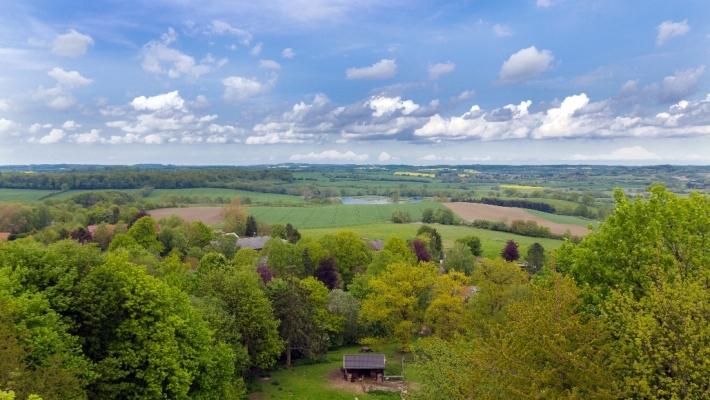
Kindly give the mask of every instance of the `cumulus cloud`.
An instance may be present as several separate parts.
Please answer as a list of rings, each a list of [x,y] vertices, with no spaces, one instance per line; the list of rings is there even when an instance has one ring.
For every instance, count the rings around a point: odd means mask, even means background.
[[[388,116],[396,111],[400,110],[403,115],[408,115],[419,109],[419,106],[411,100],[402,100],[401,97],[392,97],[378,96],[370,99],[369,106],[373,111],[372,115],[376,117]]]
[[[241,44],[245,45],[249,45],[252,39],[252,34],[247,31],[233,26],[226,22],[218,20],[213,20],[210,28],[210,32],[218,35],[226,35],[233,36],[240,40]]]
[[[51,108],[60,111],[64,111],[70,108],[76,104],[76,100],[70,91],[60,86],[56,86],[51,88],[46,88],[40,85],[34,92],[32,96],[35,101],[42,102]]]
[[[87,144],[102,143],[105,141],[100,135],[100,130],[96,129],[92,129],[88,132],[71,135],[71,139],[74,143],[81,144]]]
[[[53,144],[61,142],[65,138],[66,134],[62,129],[54,128],[46,135],[40,138],[39,141],[40,144]]]
[[[395,59],[383,59],[372,65],[365,67],[354,67],[346,69],[346,78],[351,80],[358,79],[388,79],[394,77],[397,71],[397,65]]]
[[[262,51],[263,45],[262,43],[257,43],[255,46],[254,45],[250,51],[250,53],[251,55],[256,56],[260,55],[261,51]]]
[[[536,0],[536,3],[537,7],[542,8],[547,8],[552,6],[553,4],[553,0]]]
[[[75,58],[84,55],[87,51],[88,47],[94,44],[94,40],[90,36],[80,33],[73,29],[70,29],[67,33],[59,35],[55,38],[52,44],[52,53],[61,56]]]
[[[269,90],[272,85],[272,81],[267,83],[261,82],[255,79],[237,76],[231,76],[222,80],[224,88],[224,99],[230,101],[242,101],[265,92]]]
[[[495,36],[500,37],[505,37],[512,36],[513,32],[512,32],[511,28],[505,25],[498,24],[494,24],[492,28],[495,35]]]
[[[683,36],[689,32],[690,28],[686,20],[675,22],[671,20],[664,21],[657,26],[657,34],[656,43],[659,47],[664,44],[669,40],[673,38]]]
[[[73,130],[77,129],[81,127],[81,125],[77,123],[73,120],[67,120],[62,124],[62,128],[66,130]]]
[[[264,59],[260,59],[259,65],[261,68],[273,70],[279,70],[281,69],[281,65],[277,62],[273,60]]]
[[[385,163],[390,161],[394,159],[393,158],[389,153],[382,151],[378,156],[378,161],[382,163]]]
[[[539,50],[534,46],[520,50],[509,57],[503,64],[499,73],[499,77],[502,82],[517,82],[527,80],[538,76],[551,68],[554,60],[552,52],[548,50]]]
[[[46,73],[51,77],[56,80],[58,84],[66,88],[76,88],[85,86],[91,84],[92,80],[83,76],[77,71],[66,71],[59,67],[55,67]]]
[[[559,107],[550,108],[546,113],[541,125],[535,131],[533,136],[537,138],[546,138],[563,137],[568,136],[571,132],[578,131],[583,126],[583,120],[574,117],[576,112],[588,105],[590,100],[584,92],[580,94],[566,97]]]
[[[438,63],[429,66],[428,69],[429,78],[432,80],[437,80],[442,76],[453,72],[456,67],[456,63],[450,62]]]
[[[293,49],[291,48],[284,48],[281,53],[282,57],[288,59],[292,59],[295,57],[295,53]]]
[[[305,162],[337,162],[335,163],[344,162],[363,162],[368,160],[369,155],[365,154],[360,154],[350,151],[341,152],[337,150],[325,150],[319,153],[313,152],[305,154],[295,154],[290,157],[290,161]]]
[[[673,75],[665,77],[661,83],[658,94],[659,98],[662,102],[676,102],[695,92],[698,87],[698,83],[705,70],[705,65],[698,66],[700,67],[677,71]]]
[[[198,63],[194,57],[188,55],[170,46],[176,39],[177,35],[173,28],[169,28],[168,32],[163,34],[160,41],[151,41],[144,45],[142,51],[142,59],[141,66],[144,71],[155,74],[165,74],[172,79],[176,79],[184,76],[195,79],[211,71],[215,68],[221,67],[226,63],[226,59],[216,60],[209,54]]]
[[[181,110],[184,108],[185,102],[180,96],[178,91],[173,91],[168,93],[158,95],[150,97],[142,96],[134,98],[130,104],[135,110],[142,111],[153,111],[176,110]]]
[[[3,118],[0,118],[0,135],[8,133],[15,129],[20,125],[11,120]]]

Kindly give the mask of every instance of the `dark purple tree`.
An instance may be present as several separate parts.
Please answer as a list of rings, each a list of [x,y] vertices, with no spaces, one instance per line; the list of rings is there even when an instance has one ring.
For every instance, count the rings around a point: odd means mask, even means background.
[[[267,265],[263,264],[257,267],[256,271],[260,276],[262,280],[265,284],[270,282],[273,278],[273,274],[269,267]]]
[[[129,228],[137,221],[141,218],[149,215],[146,211],[142,210],[141,210],[129,220],[128,225]]]
[[[70,237],[74,240],[82,244],[89,242],[92,240],[92,236],[90,232],[86,229],[82,227],[79,227],[79,228],[75,230],[70,233]]]
[[[324,284],[327,288],[331,290],[340,287],[341,278],[335,261],[333,258],[327,258],[320,261],[319,266],[316,270],[314,276]]]
[[[512,240],[509,240],[506,245],[501,252],[501,256],[507,261],[510,262],[518,260],[520,256],[518,248],[518,244]]]
[[[411,244],[419,262],[427,262],[431,261],[432,257],[427,250],[426,245],[422,240],[418,239],[414,239]]]

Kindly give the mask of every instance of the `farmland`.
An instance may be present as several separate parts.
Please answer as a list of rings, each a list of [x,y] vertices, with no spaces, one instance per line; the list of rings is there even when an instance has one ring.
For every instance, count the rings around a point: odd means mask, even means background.
[[[519,244],[523,253],[527,250],[528,246],[536,242],[542,244],[546,250],[552,250],[558,248],[563,241],[553,239],[528,237],[505,232],[500,232],[463,226],[431,224],[441,235],[444,247],[449,249],[457,239],[472,235],[478,236],[482,241],[483,257],[496,258],[500,255],[500,251],[508,240],[514,240]],[[386,239],[394,237],[406,240],[414,237],[421,224],[390,224],[384,223],[352,226],[337,228],[322,228],[302,229],[301,233],[305,237],[317,238],[343,230],[355,232],[360,237],[372,239]]]
[[[54,191],[48,190],[17,189],[0,189],[0,202],[21,202],[25,203],[38,201],[52,193]]]
[[[542,216],[553,215],[554,214],[543,213],[533,214],[524,209],[512,207],[504,207],[485,204],[458,202],[453,203],[446,203],[446,206],[462,218],[468,221],[478,220],[501,221],[509,223],[515,220],[530,220],[549,228],[551,232],[558,234],[563,234],[567,231],[576,236],[581,236],[588,233],[588,229],[580,224],[573,224],[554,222]]]

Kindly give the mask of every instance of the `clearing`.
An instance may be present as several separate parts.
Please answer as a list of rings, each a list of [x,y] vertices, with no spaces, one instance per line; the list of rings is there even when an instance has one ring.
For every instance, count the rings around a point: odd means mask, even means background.
[[[542,226],[548,227],[552,233],[559,234],[563,234],[568,231],[575,236],[583,236],[589,233],[589,229],[579,225],[553,222],[538,215],[535,215],[522,208],[505,207],[478,203],[458,202],[444,204],[463,219],[469,221],[478,220],[501,221],[509,223],[515,220],[534,221]]]
[[[222,213],[223,207],[185,207],[183,208],[164,208],[147,211],[149,215],[157,220],[174,215],[179,217],[188,222],[200,221],[209,225],[215,225],[221,223],[223,220]]]

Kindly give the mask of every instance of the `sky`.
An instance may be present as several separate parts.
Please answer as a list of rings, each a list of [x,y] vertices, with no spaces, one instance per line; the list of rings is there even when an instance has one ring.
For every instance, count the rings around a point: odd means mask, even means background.
[[[637,0],[521,0],[517,1],[321,0],[227,1],[155,0],[131,1],[0,0],[0,165],[36,163],[234,165],[285,163],[382,164],[710,164],[710,1]]]

